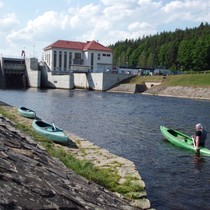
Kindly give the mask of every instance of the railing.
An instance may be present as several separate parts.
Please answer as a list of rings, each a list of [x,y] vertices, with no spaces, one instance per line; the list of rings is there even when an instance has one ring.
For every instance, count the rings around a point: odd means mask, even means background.
[[[73,64],[75,64],[79,65],[83,64],[83,59],[73,59]]]
[[[16,64],[4,63],[3,67],[4,69],[5,70],[9,70],[7,69],[12,70],[25,70],[26,68],[25,64]]]
[[[16,59],[14,58],[19,59],[23,59],[27,58],[22,56],[8,55],[4,55],[0,54],[0,57],[3,58],[11,58]]]

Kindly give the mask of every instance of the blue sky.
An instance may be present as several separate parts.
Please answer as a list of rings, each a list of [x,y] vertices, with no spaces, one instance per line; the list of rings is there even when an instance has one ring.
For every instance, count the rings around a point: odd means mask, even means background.
[[[210,0],[119,0],[84,0],[32,0],[28,1],[22,0],[0,0],[0,52],[2,56],[19,56],[24,48],[27,57],[31,56],[35,56],[41,59],[44,47],[60,39],[75,41],[88,41],[95,40],[106,46],[126,39],[136,39],[143,36],[156,34],[165,31],[173,31],[180,29],[198,27],[202,21],[210,23]]]

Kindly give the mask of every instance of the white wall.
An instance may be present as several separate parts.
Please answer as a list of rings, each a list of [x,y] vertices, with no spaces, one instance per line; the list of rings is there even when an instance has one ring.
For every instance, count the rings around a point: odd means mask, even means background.
[[[30,87],[40,87],[41,77],[41,73],[38,69],[38,60],[35,58],[26,58],[25,61],[27,72],[28,78],[28,82]]]
[[[75,53],[81,53],[81,59],[83,60],[83,64],[80,66],[86,66],[88,69],[91,65],[91,53],[94,53],[94,59],[93,68],[93,72],[102,72],[106,71],[106,69],[112,70],[112,63],[113,57],[112,52],[102,51],[95,51],[91,50],[83,52],[83,51],[78,50],[64,49],[60,48],[56,48],[56,49],[45,50],[44,53],[44,60],[47,64],[52,72],[53,70],[64,72],[65,71],[70,71],[70,65],[73,65],[73,60],[75,57]],[[67,52],[67,66],[66,70],[64,70],[64,52]],[[60,69],[59,65],[59,54],[60,50],[62,53],[62,64]],[[54,51],[56,51],[56,68],[54,69]],[[69,61],[69,55],[70,51],[72,54],[72,62]],[[98,59],[100,56],[100,60]]]
[[[54,87],[56,88],[67,89],[72,89],[73,87],[72,81],[71,80],[71,76],[69,75],[53,75],[50,73],[48,73],[48,82],[50,82],[52,86],[51,87],[55,86]]]
[[[78,88],[85,89],[91,89],[101,91],[105,91],[109,89],[121,81],[130,77],[130,75],[111,74],[99,73],[86,73],[88,74],[82,73],[75,73],[68,75],[52,75],[51,72],[45,72],[46,76],[45,76],[44,80],[46,87],[68,89]]]

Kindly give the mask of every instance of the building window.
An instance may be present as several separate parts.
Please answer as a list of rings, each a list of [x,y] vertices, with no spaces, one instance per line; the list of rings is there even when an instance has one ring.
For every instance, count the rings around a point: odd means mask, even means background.
[[[75,53],[75,59],[81,59],[81,53]]]
[[[112,55],[108,54],[104,54],[106,53],[102,54],[102,56],[107,57],[105,56],[109,57]]]
[[[72,63],[72,52],[69,52],[69,67]]]
[[[98,60],[100,60],[101,56],[100,58],[101,54],[98,54]]]
[[[59,70],[61,70],[62,64],[62,51],[59,51]]]
[[[94,53],[91,53],[91,69],[93,69],[94,61]]]
[[[57,65],[57,53],[58,52],[54,51],[53,62],[54,63],[53,66],[55,69]]]
[[[75,53],[74,60],[74,64],[78,64],[78,65],[82,64],[82,58],[81,60],[82,56],[81,53]]]
[[[67,52],[64,52],[64,70],[66,70],[67,66]]]

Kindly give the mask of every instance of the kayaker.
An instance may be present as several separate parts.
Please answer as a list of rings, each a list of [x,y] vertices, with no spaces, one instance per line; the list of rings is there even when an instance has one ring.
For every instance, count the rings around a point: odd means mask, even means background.
[[[197,152],[199,150],[199,146],[203,146],[203,147],[205,146],[205,142],[207,135],[206,131],[203,127],[201,123],[197,123],[199,124],[196,124],[195,128],[196,130],[194,139],[195,141],[195,147]]]

